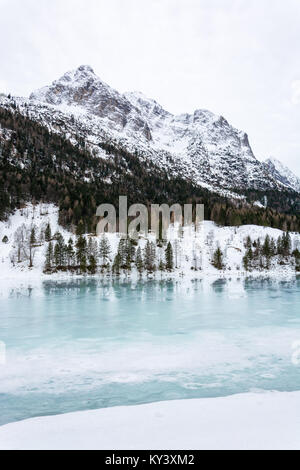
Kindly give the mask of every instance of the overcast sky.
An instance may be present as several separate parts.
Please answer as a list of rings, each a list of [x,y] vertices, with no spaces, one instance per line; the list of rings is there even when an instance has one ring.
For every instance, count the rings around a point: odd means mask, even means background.
[[[205,108],[223,115],[235,126],[248,132],[255,155],[261,159],[273,156],[288,164],[300,177],[300,0],[0,0],[0,91],[26,96],[35,89],[50,83],[65,72],[82,64],[89,64],[104,81],[120,91],[138,90],[161,103],[166,109],[174,113],[192,112],[199,108]]]

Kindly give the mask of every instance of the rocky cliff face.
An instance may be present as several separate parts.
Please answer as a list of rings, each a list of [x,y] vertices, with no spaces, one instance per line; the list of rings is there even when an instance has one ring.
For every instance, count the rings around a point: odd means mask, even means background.
[[[151,134],[147,124],[141,117],[139,110],[134,107],[125,97],[101,81],[94,73],[93,69],[89,66],[82,66],[77,69],[67,73],[49,86],[41,89],[31,94],[30,101],[37,103],[44,103],[56,106],[63,111],[68,106],[67,112],[77,107],[77,111],[85,113],[90,113],[106,121],[106,125],[110,126],[118,132],[131,131],[143,134],[146,140],[151,140]]]
[[[156,101],[149,99],[140,93],[119,93],[100,80],[90,66],[82,66],[77,69],[67,73],[51,85],[32,93],[29,100],[16,99],[20,112],[41,123],[54,132],[62,134],[75,144],[80,139],[93,154],[105,158],[100,144],[111,142],[138,156],[142,161],[155,163],[172,175],[178,175],[192,181],[198,185],[224,194],[251,189],[264,190],[285,188],[285,184],[269,166],[258,161],[255,157],[250,146],[247,134],[232,127],[224,118],[206,110],[198,109],[192,114],[174,115],[163,109]],[[2,106],[11,106],[10,102],[2,99]]]
[[[284,185],[288,188],[300,193],[300,179],[288,168],[284,165],[278,160],[273,158],[271,158],[266,160],[265,165],[268,171],[273,177]]]

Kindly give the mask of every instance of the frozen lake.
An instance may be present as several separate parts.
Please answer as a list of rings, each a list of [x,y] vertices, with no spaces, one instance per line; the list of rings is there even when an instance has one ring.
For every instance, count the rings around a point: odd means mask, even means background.
[[[214,397],[261,390],[300,391],[300,353],[297,358],[295,342],[300,342],[300,280],[283,282],[267,280],[219,280],[215,282],[201,281],[130,283],[77,280],[66,282],[43,282],[40,287],[13,289],[6,296],[0,297],[0,340],[6,345],[6,364],[0,364],[0,425],[32,417],[107,407],[191,398]]]

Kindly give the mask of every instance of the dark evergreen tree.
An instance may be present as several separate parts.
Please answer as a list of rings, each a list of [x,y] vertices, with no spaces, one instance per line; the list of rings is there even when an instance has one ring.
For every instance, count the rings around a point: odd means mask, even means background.
[[[75,263],[75,258],[74,243],[72,238],[70,238],[68,242],[68,244],[66,248],[66,261],[68,268],[72,267]]]
[[[88,270],[90,274],[95,274],[97,269],[97,264],[96,259],[94,255],[92,255],[89,257],[89,261]]]
[[[51,272],[52,265],[53,259],[53,246],[52,242],[49,242],[47,247],[46,254],[45,264],[44,268],[45,272]]]
[[[263,256],[265,256],[268,260],[271,256],[271,243],[269,235],[266,235],[264,243],[262,248],[262,252]]]
[[[243,258],[243,264],[244,268],[246,271],[250,270],[252,266],[253,256],[253,252],[251,247],[249,248],[248,248],[244,257]]]
[[[219,270],[223,270],[224,268],[224,261],[223,263],[224,256],[222,250],[218,247],[213,256],[212,264],[215,268]]]
[[[49,224],[48,222],[45,230],[45,240],[46,242],[50,242],[52,238],[52,234],[50,222]]]
[[[165,253],[165,257],[166,261],[165,266],[168,271],[172,271],[174,268],[174,260],[173,249],[171,243],[169,242],[166,249]]]
[[[156,269],[155,263],[156,257],[156,247],[154,243],[148,240],[144,251],[144,266],[149,275],[150,274],[153,273]]]
[[[126,239],[121,239],[119,243],[118,249],[118,253],[120,257],[120,266],[124,269],[126,269],[127,265],[127,254],[126,243]]]
[[[143,261],[141,248],[140,247],[137,249],[135,262],[136,268],[140,275],[142,275],[144,267]]]
[[[289,233],[287,231],[282,237],[282,252],[283,256],[288,257],[291,255],[291,238]]]
[[[58,245],[56,242],[54,249],[54,261],[56,268],[60,267],[60,250]]]
[[[131,266],[135,259],[135,245],[134,241],[130,239],[126,239],[125,242],[125,261],[126,269],[131,270]]]
[[[64,241],[63,237],[59,238],[55,246],[54,251],[54,258],[56,267],[60,269],[65,267],[66,266],[67,252],[67,247],[64,242]]]
[[[80,272],[81,274],[85,274],[87,271],[87,260],[86,255],[83,255],[81,258],[80,264],[79,268],[80,266]]]
[[[33,267],[34,249],[34,248],[36,244],[36,228],[33,226],[31,229],[29,240],[29,268],[31,268]]]
[[[87,244],[85,236],[79,235],[77,239],[76,246],[76,254],[77,264],[78,264],[80,268],[80,272],[84,273],[86,272],[87,260]]]
[[[111,253],[111,249],[107,236],[104,234],[103,234],[100,240],[99,253],[102,265],[105,266],[109,263],[109,258]]]
[[[250,236],[248,236],[245,242],[245,248],[249,249],[252,248],[252,241]]]
[[[113,274],[118,275],[120,275],[121,266],[121,262],[122,262],[120,253],[118,252],[116,256],[115,257],[114,262],[112,268],[112,270]]]

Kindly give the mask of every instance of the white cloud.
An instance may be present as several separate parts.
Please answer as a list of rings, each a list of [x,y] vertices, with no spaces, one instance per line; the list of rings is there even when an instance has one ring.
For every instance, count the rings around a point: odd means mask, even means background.
[[[299,104],[300,104],[300,80],[294,80],[292,84],[292,104],[296,105]]]

